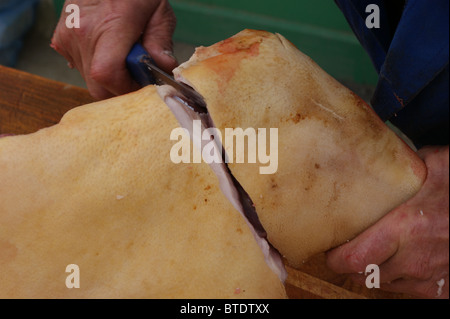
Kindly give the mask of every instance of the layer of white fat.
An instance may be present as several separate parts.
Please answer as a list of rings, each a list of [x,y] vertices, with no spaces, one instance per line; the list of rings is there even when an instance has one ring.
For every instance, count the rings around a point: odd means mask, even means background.
[[[280,279],[284,283],[287,277],[287,273],[285,269],[284,264],[280,255],[268,242],[266,239],[260,236],[246,216],[239,194],[225,163],[217,163],[213,162],[210,166],[218,178],[220,187],[226,197],[244,218],[256,241],[263,253],[266,263],[270,268]],[[194,120],[200,120],[202,124],[201,127],[202,135],[204,130],[210,128],[208,123],[211,123],[209,115],[205,114],[199,114],[190,108],[179,98],[176,90],[172,87],[167,85],[157,87],[158,94],[171,110],[180,124],[180,126],[188,131],[191,137],[193,136]],[[202,153],[203,149],[206,145],[211,143],[211,141],[202,141],[200,146],[197,141],[203,139],[193,138],[193,145]],[[219,154],[219,151],[222,147],[219,141],[214,141],[215,154]]]

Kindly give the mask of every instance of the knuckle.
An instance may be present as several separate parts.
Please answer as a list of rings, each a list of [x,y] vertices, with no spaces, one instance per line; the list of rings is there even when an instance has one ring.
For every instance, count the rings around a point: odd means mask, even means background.
[[[363,272],[367,266],[365,260],[365,254],[359,251],[354,251],[346,257],[346,262],[349,269],[356,273],[357,272]]]
[[[107,68],[102,65],[96,63],[92,63],[89,70],[89,77],[94,81],[100,84],[104,84],[108,82],[111,78],[111,74],[108,72],[108,68]]]
[[[101,100],[112,97],[112,95],[101,86],[91,81],[88,81],[87,83],[89,92],[93,98],[97,100]]]

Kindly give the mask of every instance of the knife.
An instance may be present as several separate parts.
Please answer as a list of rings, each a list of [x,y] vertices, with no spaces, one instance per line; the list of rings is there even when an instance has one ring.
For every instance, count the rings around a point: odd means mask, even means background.
[[[206,104],[203,97],[189,86],[183,83],[176,81],[173,76],[169,75],[159,68],[152,57],[140,43],[136,43],[131,50],[126,59],[126,63],[129,71],[135,81],[142,87],[150,85],[169,85],[176,89],[180,96],[177,97],[181,98],[190,108],[199,113],[207,113]]]

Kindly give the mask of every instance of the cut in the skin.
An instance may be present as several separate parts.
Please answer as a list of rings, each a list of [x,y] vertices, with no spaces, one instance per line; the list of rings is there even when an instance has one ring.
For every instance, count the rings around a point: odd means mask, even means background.
[[[284,286],[277,275],[267,265],[263,254],[246,222],[221,192],[215,175],[207,164],[174,164],[169,156],[173,144],[170,140],[171,131],[179,127],[177,120],[158,95],[155,87],[151,86],[131,94],[76,108],[65,115],[59,124],[32,134],[0,138],[0,298],[235,298],[287,298]],[[66,271],[66,267],[73,264],[79,267],[80,288],[69,289],[66,285],[74,280],[75,273]]]
[[[218,160],[209,164],[211,168],[218,178],[220,187],[225,196],[233,205],[246,221],[254,237],[262,251],[269,266],[278,276],[283,283],[286,280],[287,274],[280,254],[267,241],[267,234],[261,224],[254,208],[251,204],[247,194],[233,177],[229,171],[221,156]],[[178,97],[178,93],[173,87],[167,86],[158,87],[158,92],[161,98],[168,106],[179,122],[181,126],[187,130],[194,143],[201,154],[206,144],[214,143],[215,154],[222,154],[223,147],[219,141],[213,138],[210,140],[203,140],[201,136],[194,137],[194,133],[193,124],[195,120],[201,121],[201,135],[205,130],[210,128],[215,129],[213,123],[208,114],[201,114],[196,112],[186,104]],[[195,143],[201,141],[199,145]]]
[[[271,175],[261,175],[259,169],[262,164],[237,164],[233,160],[228,165],[232,173],[253,200],[259,217],[268,235],[268,239],[287,259],[292,266],[299,266],[310,257],[346,242],[372,225],[384,215],[416,194],[421,187],[427,174],[425,165],[415,153],[383,123],[365,102],[330,76],[281,35],[260,31],[246,30],[233,37],[209,47],[198,48],[192,58],[174,71],[177,80],[186,82],[200,93],[206,100],[210,116],[224,137],[225,128],[277,128],[279,133],[278,150],[278,171]]]

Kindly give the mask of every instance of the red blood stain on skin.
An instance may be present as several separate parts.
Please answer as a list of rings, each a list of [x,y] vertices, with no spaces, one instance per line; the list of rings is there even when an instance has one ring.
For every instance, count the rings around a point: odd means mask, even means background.
[[[240,66],[242,61],[245,59],[258,56],[260,52],[260,45],[263,40],[263,37],[240,37],[236,38],[231,38],[218,43],[209,49],[218,51],[220,54],[203,61],[207,67],[219,75],[219,89],[222,91],[233,77]]]
[[[259,55],[259,48],[261,41],[262,43],[262,38],[253,39],[244,37],[236,39],[232,38],[222,41],[218,43],[216,48],[220,53],[225,54],[245,53],[245,55],[254,56]]]

